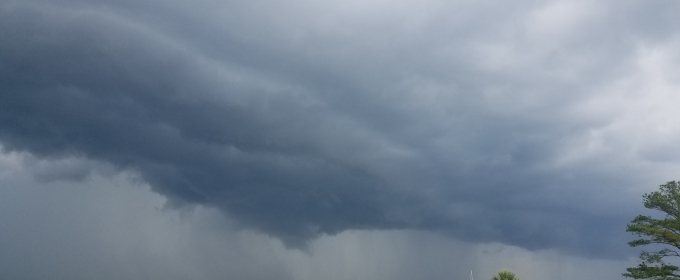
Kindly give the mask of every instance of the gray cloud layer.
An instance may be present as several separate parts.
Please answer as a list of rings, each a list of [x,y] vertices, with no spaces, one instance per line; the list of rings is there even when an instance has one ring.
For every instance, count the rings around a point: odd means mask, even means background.
[[[275,236],[292,246],[303,246],[309,239],[350,229],[414,228],[438,231],[471,241],[497,241],[530,249],[553,248],[589,256],[616,256],[625,250],[624,224],[639,211],[640,185],[666,181],[678,165],[673,140],[680,138],[680,131],[667,119],[678,116],[669,104],[678,99],[670,94],[677,85],[677,58],[672,51],[678,43],[673,3],[657,4],[626,2],[464,2],[383,3],[378,1],[316,4],[302,1],[241,3],[202,1],[196,3],[137,1],[8,1],[0,6],[0,104],[0,141],[7,150],[23,150],[44,158],[84,157],[136,172],[158,192],[175,202],[215,206],[245,225]],[[79,177],[77,169],[47,174],[43,178]]]
[[[291,279],[304,280],[327,279],[331,280],[354,279],[398,280],[419,278],[438,279],[465,278],[473,268],[475,278],[488,279],[500,268],[510,269],[525,279],[619,279],[626,262],[587,259],[565,256],[553,250],[530,252],[516,247],[499,244],[470,244],[435,233],[409,230],[376,231],[372,230],[351,230],[332,236],[324,236],[311,241],[307,251],[288,250],[278,240],[250,230],[239,230],[215,209],[200,206],[177,210],[164,207],[165,198],[153,192],[133,174],[113,172],[108,166],[77,158],[61,160],[42,160],[25,153],[8,153],[0,155],[0,225],[3,230],[0,240],[0,279],[223,279],[227,274],[230,279]],[[82,170],[84,167],[95,167],[82,179],[64,177],[47,182],[44,176],[45,170]]]

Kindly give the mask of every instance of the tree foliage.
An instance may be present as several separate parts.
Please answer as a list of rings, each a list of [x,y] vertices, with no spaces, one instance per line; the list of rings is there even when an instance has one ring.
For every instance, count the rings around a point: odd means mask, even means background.
[[[660,186],[660,190],[643,195],[644,206],[649,209],[657,210],[665,213],[664,219],[656,219],[649,216],[639,215],[627,225],[627,231],[635,234],[640,238],[627,243],[632,247],[643,246],[647,245],[658,246],[659,250],[653,251],[642,251],[640,255],[639,263],[637,267],[627,268],[623,276],[638,279],[667,280],[680,280],[680,274],[678,266],[672,264],[667,262],[670,257],[680,257],[680,186],[676,181],[672,181]]]
[[[503,270],[501,271],[500,271],[495,275],[490,279],[492,280],[519,280],[519,278],[513,273],[507,270]]]

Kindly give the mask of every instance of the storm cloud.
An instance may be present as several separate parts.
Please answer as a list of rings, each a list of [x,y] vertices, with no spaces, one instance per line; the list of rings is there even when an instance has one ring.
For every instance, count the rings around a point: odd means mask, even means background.
[[[531,250],[556,249],[575,255],[614,258],[626,256],[624,224],[640,211],[639,195],[674,177],[678,169],[680,127],[675,123],[678,85],[678,19],[671,13],[680,3],[525,1],[514,3],[499,1],[332,1],[324,4],[301,1],[198,2],[193,1],[6,1],[0,5],[0,140],[6,151],[22,151],[43,159],[85,158],[96,164],[109,164],[119,171],[136,173],[172,205],[202,205],[219,209],[243,226],[281,239],[288,246],[303,247],[316,237],[360,229],[411,229],[432,231],[470,242],[497,242]],[[36,174],[43,181],[85,178],[89,167],[74,167]]]

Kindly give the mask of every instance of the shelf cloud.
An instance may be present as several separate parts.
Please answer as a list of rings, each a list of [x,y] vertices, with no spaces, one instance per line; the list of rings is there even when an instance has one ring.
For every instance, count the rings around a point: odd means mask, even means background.
[[[0,4],[0,142],[6,152],[24,152],[46,160],[88,159],[89,164],[102,164],[137,175],[172,205],[202,205],[220,210],[242,226],[278,238],[290,247],[303,248],[313,239],[352,230],[425,230],[473,243],[496,242],[530,250],[553,249],[580,257],[627,258],[625,224],[641,211],[640,195],[677,176],[680,133],[677,123],[680,77],[677,48],[680,44],[676,3],[641,3],[630,1],[396,1],[334,1],[319,3],[308,1],[142,1],[10,0]],[[83,180],[92,167],[73,164],[60,169],[42,170],[35,174],[40,181]]]

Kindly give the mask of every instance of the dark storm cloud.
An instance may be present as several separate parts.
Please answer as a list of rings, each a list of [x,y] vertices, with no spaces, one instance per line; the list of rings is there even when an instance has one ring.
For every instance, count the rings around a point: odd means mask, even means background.
[[[8,149],[27,150],[39,155],[53,157],[81,155],[138,171],[157,191],[181,202],[215,205],[232,213],[243,221],[291,242],[301,242],[320,233],[333,233],[350,228],[387,228],[406,225],[399,217],[385,218],[390,208],[411,209],[416,201],[395,191],[382,191],[386,182],[368,171],[327,154],[316,143],[339,141],[337,149],[352,149],[345,153],[357,153],[366,148],[351,142],[366,136],[341,135],[342,130],[352,129],[353,121],[333,120],[317,105],[305,106],[287,96],[277,96],[253,85],[225,82],[193,60],[191,54],[178,48],[169,47],[111,19],[97,20],[97,14],[77,15],[70,20],[62,20],[63,15],[19,7],[3,17],[3,26],[19,26],[3,29],[3,37],[17,39],[2,48],[3,65],[2,126],[2,139]],[[238,95],[239,100],[230,100],[229,95]]]
[[[647,27],[624,23],[621,31],[605,36],[621,14],[635,14],[637,6],[626,3],[613,12],[589,18],[590,6],[560,6],[561,2],[516,4],[494,8],[464,4],[430,3],[453,15],[405,3],[390,6],[390,15],[381,15],[379,6],[354,11],[351,4],[316,5],[301,2],[258,4],[198,2],[194,4],[90,1],[11,1],[0,6],[0,141],[7,150],[22,150],[46,158],[84,157],[138,173],[157,191],[177,203],[196,203],[218,207],[244,224],[280,238],[291,245],[299,245],[316,236],[351,229],[419,228],[444,232],[466,240],[503,242],[531,249],[558,248],[578,254],[611,256],[624,250],[623,224],[638,210],[620,204],[635,201],[630,195],[612,199],[611,192],[644,182],[654,175],[630,173],[637,166],[619,158],[603,159],[604,153],[573,160],[569,156],[590,141],[591,132],[610,126],[620,115],[577,110],[599,89],[633,71],[637,43],[665,42],[673,28],[647,36]],[[585,19],[553,25],[540,22],[556,10]],[[45,175],[44,179],[80,178],[89,171],[76,168]],[[670,15],[656,19],[666,27],[673,21]],[[580,23],[596,24],[592,30],[581,29]],[[653,14],[667,7],[650,7]]]

